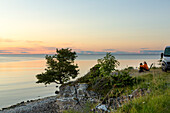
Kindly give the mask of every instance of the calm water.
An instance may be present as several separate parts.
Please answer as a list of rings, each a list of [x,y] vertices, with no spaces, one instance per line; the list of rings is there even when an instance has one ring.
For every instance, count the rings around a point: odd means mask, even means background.
[[[55,95],[55,93],[56,89],[55,84],[51,84],[46,87],[42,84],[36,84],[35,82],[37,81],[35,75],[40,73],[44,71],[44,69],[46,66],[46,62],[44,58],[45,55],[0,55],[0,108],[6,107],[10,105],[15,104],[18,102],[24,101],[32,99],[41,98],[43,97]],[[137,68],[140,62],[146,61],[148,64],[155,63],[156,66],[157,64],[158,59],[160,59],[160,55],[115,55],[116,59],[118,59],[121,65],[117,68],[120,69],[125,68],[128,66],[132,66],[135,68]],[[97,59],[102,58],[106,55],[78,55],[76,62],[79,66],[80,70],[80,74],[77,76],[80,77],[87,73],[91,67],[97,63]]]

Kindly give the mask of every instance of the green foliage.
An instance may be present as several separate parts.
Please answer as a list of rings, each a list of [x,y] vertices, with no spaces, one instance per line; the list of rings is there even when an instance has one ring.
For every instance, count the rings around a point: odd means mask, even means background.
[[[119,64],[119,63],[111,53],[107,53],[105,57],[101,59],[98,59],[98,64],[97,64],[93,67],[91,68],[89,73],[88,73],[84,76],[78,79],[76,82],[84,83],[95,84],[96,82],[97,81],[101,79],[102,79],[103,76],[109,76],[112,71],[115,71],[115,69]]]
[[[89,85],[89,89],[93,90],[98,93],[104,96],[110,91],[113,87],[119,89],[114,91],[114,96],[117,95],[117,92],[121,93],[124,91],[120,88],[127,87],[129,87],[135,84],[135,77],[130,76],[129,72],[127,71],[120,71],[122,72],[118,72],[118,74],[116,74],[108,76],[101,77],[97,77],[91,81]]]
[[[101,65],[100,64],[96,64],[95,66],[90,69],[90,72],[88,78],[89,82],[91,83],[95,81],[95,79],[100,78],[100,70],[99,70]]]
[[[113,86],[112,79],[110,76],[105,76],[107,77],[99,77],[93,80],[95,81],[91,82],[90,81],[89,88],[90,89],[98,93],[99,94],[104,96],[105,95],[109,92],[110,88],[111,90]]]
[[[91,77],[95,78],[93,77],[99,77],[100,73],[100,70],[99,70],[101,66],[100,64],[96,64],[95,66],[90,69],[90,77],[93,78]]]
[[[109,76],[112,71],[116,69],[115,68],[119,65],[119,63],[115,58],[112,54],[111,56],[111,53],[107,53],[105,57],[100,59],[98,59],[98,64],[100,64],[101,65],[99,70],[100,70],[101,77],[102,76]]]
[[[78,69],[77,63],[75,66],[74,61],[76,58],[77,57],[75,52],[72,52],[72,49],[65,49],[61,48],[63,49],[56,49],[56,52],[57,54],[50,56],[51,55],[46,55],[47,64],[47,68],[44,70],[47,72],[44,72],[41,74],[36,75],[36,76],[38,80],[36,83],[40,83],[49,84],[53,82],[57,83],[58,84],[62,84],[70,80],[70,78],[76,78],[78,74],[79,69],[78,71],[77,67]]]
[[[116,75],[111,76],[113,80],[114,85],[117,87],[121,87],[132,86],[135,82],[135,77],[130,76],[129,71],[120,71],[122,72],[118,72],[118,75],[114,74]]]
[[[100,74],[100,69],[99,71],[100,66],[101,65],[97,64],[89,70],[91,71],[89,72],[84,76],[80,78],[79,78],[74,82],[79,83],[90,83],[96,80],[93,80],[97,78],[98,78]]]
[[[120,88],[124,87],[131,86],[136,83],[135,82],[136,78],[131,76],[130,75],[128,70],[119,71],[115,71],[115,69],[119,64],[119,63],[115,58],[115,57],[110,54],[112,53],[107,53],[105,57],[103,59],[99,59],[97,64],[89,70],[91,71],[89,72],[84,76],[75,81],[75,83],[88,83],[89,85],[88,90],[93,90],[101,95],[106,95],[114,86],[114,88],[118,88],[120,90],[116,90],[114,94],[115,95],[117,95],[117,91],[118,93],[122,92],[121,93],[124,91]],[[113,70],[115,74],[110,74]]]

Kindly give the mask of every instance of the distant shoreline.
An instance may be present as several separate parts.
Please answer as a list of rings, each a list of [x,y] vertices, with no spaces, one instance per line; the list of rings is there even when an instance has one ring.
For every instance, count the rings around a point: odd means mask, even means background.
[[[158,54],[140,54],[142,53],[129,54],[128,53],[120,54],[110,53],[113,55],[160,55],[162,53]],[[3,54],[5,53],[1,54],[0,52],[0,55],[54,55],[52,54]],[[105,55],[105,53],[101,54],[83,54],[77,53],[77,55]]]

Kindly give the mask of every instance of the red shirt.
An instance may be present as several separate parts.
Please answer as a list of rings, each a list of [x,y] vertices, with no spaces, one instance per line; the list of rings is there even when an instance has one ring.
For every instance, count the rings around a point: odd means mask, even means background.
[[[149,70],[148,66],[146,65],[148,64],[144,64],[143,67],[148,70]]]

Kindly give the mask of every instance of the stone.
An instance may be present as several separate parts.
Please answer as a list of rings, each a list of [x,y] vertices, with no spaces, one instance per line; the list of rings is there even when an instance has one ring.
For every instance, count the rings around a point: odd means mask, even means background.
[[[111,112],[108,110],[108,106],[104,104],[98,104],[96,107],[96,109],[102,110],[106,112]]]

